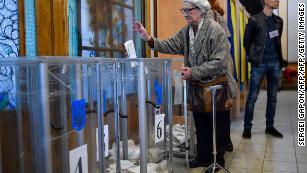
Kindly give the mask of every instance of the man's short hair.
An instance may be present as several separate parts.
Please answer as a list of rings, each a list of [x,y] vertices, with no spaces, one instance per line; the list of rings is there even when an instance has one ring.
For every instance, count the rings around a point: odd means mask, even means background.
[[[264,6],[265,4],[265,0],[260,0],[261,5]]]

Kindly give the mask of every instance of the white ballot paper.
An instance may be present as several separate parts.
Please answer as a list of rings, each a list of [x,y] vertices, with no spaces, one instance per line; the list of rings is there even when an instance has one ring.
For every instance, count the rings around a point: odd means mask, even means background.
[[[173,76],[175,83],[175,92],[174,101],[174,105],[178,105],[182,104],[182,98],[183,86],[182,84],[183,82],[181,78],[181,72],[177,70],[173,70]]]
[[[133,58],[131,59],[136,58],[137,58],[136,52],[134,44],[135,43],[131,40],[128,41],[124,43],[124,44],[128,54],[128,58]],[[136,62],[131,62],[131,67],[135,68],[134,67],[136,66]],[[145,74],[148,74],[149,72],[148,68],[145,66]]]
[[[128,54],[128,58],[137,58],[135,49],[134,42],[131,40],[128,41],[124,43],[124,44]],[[131,67],[135,67],[136,65],[136,63],[135,62],[131,62]]]

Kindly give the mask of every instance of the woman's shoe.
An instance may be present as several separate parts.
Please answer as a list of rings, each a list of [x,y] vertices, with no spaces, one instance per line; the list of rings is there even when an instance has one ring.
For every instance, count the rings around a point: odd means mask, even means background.
[[[226,151],[231,152],[233,151],[233,145],[231,141],[229,142],[228,143],[226,147]]]
[[[202,167],[206,167],[210,165],[210,163],[202,162],[198,161],[200,160],[195,159],[190,161],[189,162],[189,167],[192,168]]]
[[[211,169],[208,169],[204,172],[207,173],[216,173],[221,169],[219,168],[215,168],[214,171],[211,167]]]

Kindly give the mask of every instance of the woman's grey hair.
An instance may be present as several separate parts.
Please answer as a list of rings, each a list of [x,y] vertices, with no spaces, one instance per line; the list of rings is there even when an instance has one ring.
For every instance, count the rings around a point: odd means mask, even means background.
[[[183,0],[183,2],[187,2],[190,3],[199,8],[202,13],[205,14],[209,11],[210,11],[211,7],[210,2],[209,4],[208,0]]]

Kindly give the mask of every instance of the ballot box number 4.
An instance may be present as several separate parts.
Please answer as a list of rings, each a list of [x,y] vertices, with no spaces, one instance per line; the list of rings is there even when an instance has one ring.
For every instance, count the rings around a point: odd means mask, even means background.
[[[70,151],[69,154],[69,155],[70,173],[88,173],[88,158],[87,149],[87,145],[84,145],[82,146]]]
[[[155,143],[158,143],[164,140],[164,134],[165,136],[164,131],[165,131],[164,128],[165,128],[164,123],[165,114],[159,114],[155,116]]]

